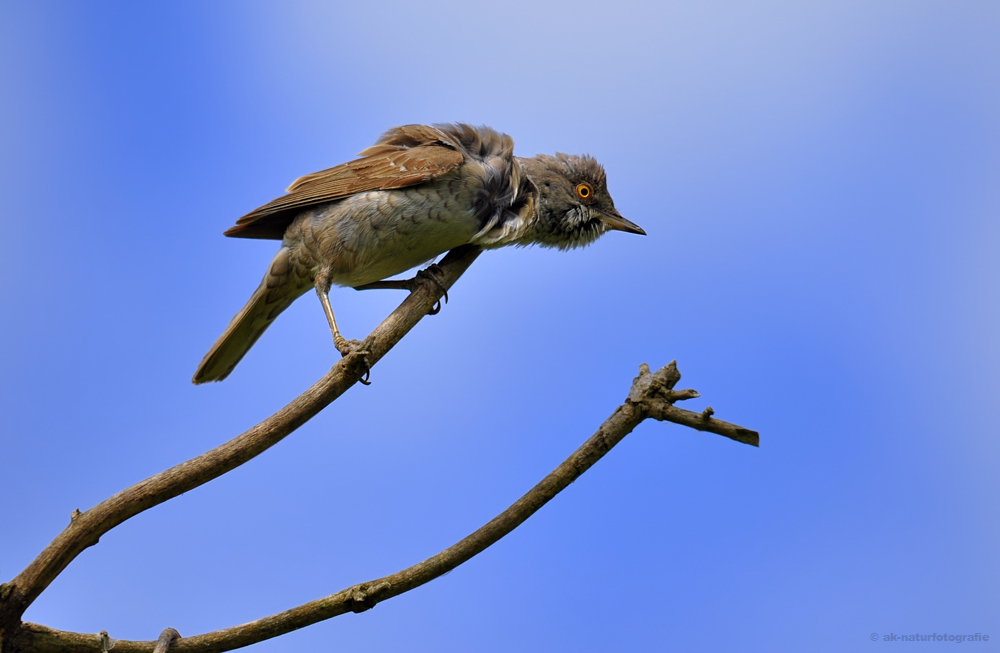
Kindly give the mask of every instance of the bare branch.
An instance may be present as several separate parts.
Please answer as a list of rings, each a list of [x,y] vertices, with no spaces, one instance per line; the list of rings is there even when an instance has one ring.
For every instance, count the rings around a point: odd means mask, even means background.
[[[318,600],[243,625],[196,636],[174,640],[171,652],[211,653],[243,647],[349,612],[360,612],[370,609],[380,602],[406,592],[441,576],[484,550],[513,530],[584,473],[647,417],[673,421],[755,444],[759,438],[755,432],[713,419],[709,415],[673,408],[672,402],[698,395],[693,391],[674,391],[673,387],[680,377],[674,362],[654,373],[643,363],[627,398],[585,443],[551,473],[510,507],[478,530],[442,552],[395,574],[356,585]],[[40,653],[101,653],[99,636],[58,631],[34,624],[25,624],[15,637],[18,650]],[[114,653],[151,653],[157,642],[118,641]],[[690,415],[699,420],[697,425],[687,423]]]
[[[124,490],[84,512],[74,511],[69,526],[53,540],[29,566],[10,582],[0,586],[0,644],[16,627],[25,610],[74,558],[88,547],[97,543],[102,535],[131,517],[218,477],[253,458],[277,443],[334,401],[363,376],[366,370],[365,355],[356,353],[338,361],[326,375],[296,399],[269,418],[219,447],[140,482]],[[440,284],[449,289],[481,253],[478,247],[464,246],[451,251],[440,263],[440,282],[427,279],[418,280],[415,290],[364,341],[368,364],[374,366],[434,305],[444,292]]]
[[[676,360],[672,362],[654,374],[650,374],[647,364],[640,365],[640,372],[630,394],[630,400],[633,394],[652,393],[660,400],[649,405],[650,417],[660,421],[668,421],[703,431],[707,431],[730,438],[737,441],[759,447],[759,433],[712,417],[715,411],[709,406],[703,412],[697,413],[672,406],[674,402],[700,396],[695,390],[672,390],[681,377],[676,367]]]

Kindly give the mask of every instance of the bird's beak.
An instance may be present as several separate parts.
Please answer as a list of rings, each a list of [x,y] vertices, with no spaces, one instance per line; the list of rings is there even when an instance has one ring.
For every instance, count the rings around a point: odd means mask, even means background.
[[[625,218],[619,213],[613,209],[608,212],[602,212],[601,217],[610,230],[617,230],[642,235],[646,235],[646,233],[642,228]]]

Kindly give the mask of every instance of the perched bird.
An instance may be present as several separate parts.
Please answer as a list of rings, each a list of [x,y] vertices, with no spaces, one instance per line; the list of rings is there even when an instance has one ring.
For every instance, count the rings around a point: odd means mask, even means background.
[[[357,159],[295,180],[284,195],[240,218],[224,235],[235,237],[283,240],[257,290],[203,359],[192,381],[196,384],[225,379],[273,320],[297,298],[314,287],[324,307],[337,349],[345,356],[353,349],[337,328],[328,295],[331,285],[358,287],[404,272],[461,245],[472,244],[487,248],[529,244],[566,249],[588,245],[609,229],[644,235],[645,231],[618,213],[608,192],[604,169],[591,157],[560,154],[523,158],[514,156],[512,138],[488,128],[446,124],[434,126],[410,125],[391,129]]]

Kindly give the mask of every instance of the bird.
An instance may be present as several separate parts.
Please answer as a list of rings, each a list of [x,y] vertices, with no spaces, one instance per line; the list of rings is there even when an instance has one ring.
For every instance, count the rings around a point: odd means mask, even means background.
[[[333,285],[358,288],[383,280],[429,262],[448,250],[468,244],[490,249],[511,245],[552,247],[564,250],[588,245],[610,230],[646,235],[644,230],[618,213],[608,191],[604,169],[591,155],[545,154],[522,158],[514,155],[514,139],[491,128],[459,124],[407,125],[390,129],[356,159],[294,180],[284,195],[240,217],[224,236],[282,240],[258,288],[204,357],[193,378],[195,384],[224,380],[279,314],[309,290],[314,288],[324,309],[337,350],[344,356],[358,350],[359,342],[346,340],[338,329],[328,294]]]

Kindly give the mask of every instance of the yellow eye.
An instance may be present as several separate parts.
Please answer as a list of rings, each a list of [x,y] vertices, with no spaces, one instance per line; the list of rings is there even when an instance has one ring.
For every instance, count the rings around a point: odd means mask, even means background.
[[[583,199],[587,199],[591,197],[592,193],[592,189],[590,185],[586,183],[581,183],[576,187],[576,191],[579,197]]]

